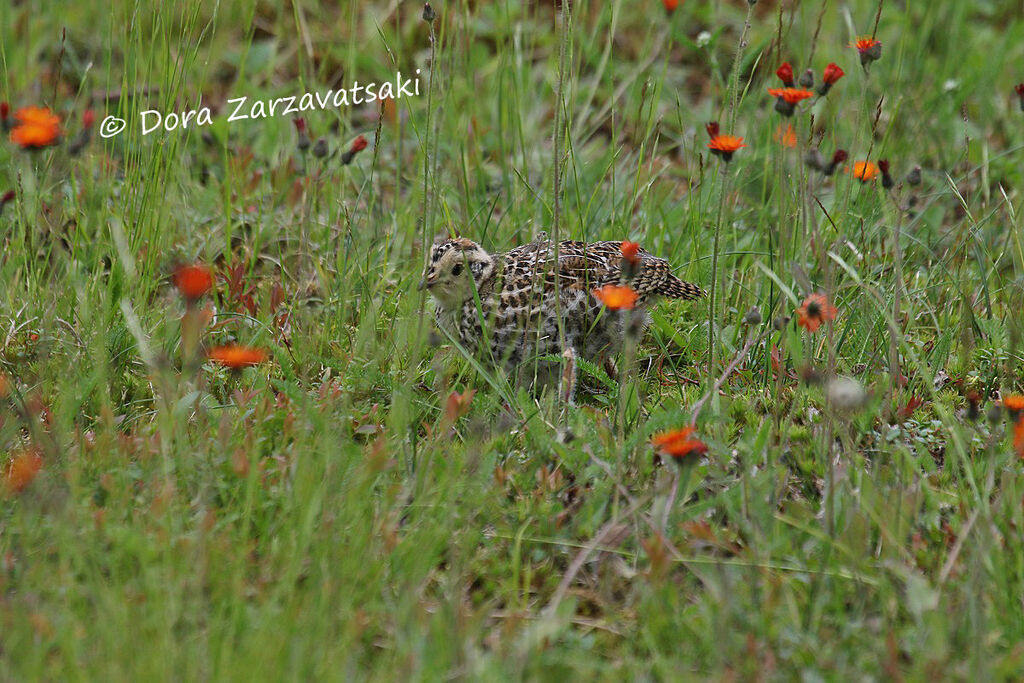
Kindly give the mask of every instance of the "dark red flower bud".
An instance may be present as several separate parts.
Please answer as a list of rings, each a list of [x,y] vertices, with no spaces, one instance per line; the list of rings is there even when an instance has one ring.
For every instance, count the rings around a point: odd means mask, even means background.
[[[710,138],[716,138],[720,133],[720,128],[718,122],[710,122],[706,124],[706,130]]]
[[[827,94],[836,82],[846,74],[839,66],[834,63],[829,63],[826,67],[823,73],[823,80],[818,89],[818,93],[823,96]]]
[[[829,63],[825,68],[823,74],[823,81],[831,86],[846,74],[836,63]]]
[[[846,150],[838,149],[833,155],[831,162],[822,169],[822,173],[827,176],[833,175],[839,165],[845,161],[848,157]]]
[[[353,142],[351,147],[351,151],[358,152],[364,150],[368,146],[368,142],[364,135],[359,135]]]
[[[794,73],[791,65],[787,62],[785,62],[777,69],[776,74],[782,81],[786,87],[794,87]]]
[[[87,129],[92,127],[94,123],[95,119],[95,114],[93,110],[89,109],[84,112],[82,117],[83,127]]]
[[[1020,107],[1023,112],[1024,110],[1024,83],[1021,83],[1014,87],[1016,92],[1020,99]]]
[[[813,69],[809,68],[800,76],[799,82],[800,86],[804,88],[809,88],[813,87],[814,83],[814,74]]]
[[[8,102],[4,101],[0,103],[0,120],[6,121],[8,119],[10,111],[10,106]]]
[[[882,174],[882,184],[885,189],[891,189],[896,184],[890,173],[890,166],[888,160],[878,160],[878,167]]]
[[[312,144],[308,134],[306,120],[300,117],[293,120],[293,122],[298,133],[297,148],[302,152],[308,149]]]
[[[16,196],[16,192],[12,189],[5,192],[0,199],[0,207],[13,200]]]

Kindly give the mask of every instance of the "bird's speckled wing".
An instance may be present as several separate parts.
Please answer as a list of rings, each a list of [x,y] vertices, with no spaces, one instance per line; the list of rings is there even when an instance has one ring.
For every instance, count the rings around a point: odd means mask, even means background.
[[[558,246],[558,287],[562,289],[590,291],[608,284],[620,284],[622,261],[620,241],[607,241],[588,243],[577,241],[563,241]],[[545,240],[538,240],[509,251],[503,258],[505,264],[504,275],[506,288],[525,289],[528,283],[539,284],[553,288],[555,283],[554,252],[552,242]],[[703,291],[697,286],[679,279],[672,274],[669,263],[640,248],[638,254],[641,264],[638,275],[630,284],[639,294],[638,304],[642,305],[650,296],[666,296],[672,298],[695,299],[703,295]]]

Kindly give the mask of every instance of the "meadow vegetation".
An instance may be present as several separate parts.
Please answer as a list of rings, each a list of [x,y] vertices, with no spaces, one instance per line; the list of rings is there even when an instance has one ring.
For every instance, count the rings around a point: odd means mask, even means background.
[[[671,679],[1017,679],[1024,670],[1024,131],[1024,22],[1018,2],[580,1],[574,3],[376,0],[36,2],[0,5],[0,241],[0,680]],[[619,357],[617,374],[580,361],[573,400],[517,385],[434,330],[428,297],[416,287],[434,237],[459,233],[497,252],[530,241],[542,230],[559,239],[629,240],[672,262],[677,276],[708,289],[707,299],[660,303],[642,343]],[[267,100],[391,80],[420,68],[420,95],[229,123],[229,99]],[[211,123],[142,134],[140,111],[186,112],[209,106]],[[128,122],[119,136],[100,137],[108,115]]]

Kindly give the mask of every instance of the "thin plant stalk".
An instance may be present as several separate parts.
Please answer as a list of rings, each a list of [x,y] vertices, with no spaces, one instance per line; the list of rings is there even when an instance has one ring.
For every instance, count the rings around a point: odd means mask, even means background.
[[[714,334],[716,314],[717,286],[719,277],[718,272],[718,266],[720,251],[720,235],[724,212],[725,201],[729,190],[729,183],[731,176],[729,172],[729,164],[727,161],[724,165],[723,177],[720,189],[719,203],[715,223],[715,229],[713,245],[712,268],[712,273],[709,296],[708,331],[708,375],[709,382],[713,374],[717,358]]]

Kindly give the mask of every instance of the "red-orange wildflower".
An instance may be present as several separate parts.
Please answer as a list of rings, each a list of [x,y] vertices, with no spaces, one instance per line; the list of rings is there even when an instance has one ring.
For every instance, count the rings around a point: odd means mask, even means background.
[[[823,322],[835,320],[838,309],[830,303],[825,295],[821,293],[815,293],[807,297],[803,302],[801,307],[797,309],[798,325],[805,328],[811,333],[815,333]]]
[[[865,66],[871,62],[880,58],[881,54],[882,44],[873,37],[865,36],[863,37],[858,37],[852,45],[858,50],[860,57],[861,64]]]
[[[623,258],[629,263],[634,265],[639,262],[639,257],[638,253],[641,246],[637,243],[626,240],[621,243],[620,250]]]
[[[183,297],[190,302],[195,302],[208,292],[213,286],[213,273],[208,267],[201,265],[183,265],[176,269],[173,275],[173,283]]]
[[[612,310],[626,310],[634,308],[638,297],[637,292],[631,287],[608,284],[598,289],[594,289],[592,293],[599,300],[608,308]]]
[[[651,441],[660,454],[670,456],[679,464],[685,464],[685,459],[695,455],[702,455],[707,452],[708,448],[706,444],[693,436],[695,428],[691,426],[663,432],[654,436]]]
[[[1015,394],[1011,394],[1003,397],[1001,401],[1002,405],[1012,417],[1016,418],[1024,413],[1024,396]]]
[[[47,108],[30,106],[19,109],[15,113],[15,118],[20,122],[10,131],[10,140],[24,148],[40,148],[56,144],[61,134],[60,119]]]
[[[738,149],[746,146],[743,142],[743,138],[727,135],[714,135],[708,145],[709,150],[710,148],[712,154],[719,156],[727,162],[731,160],[732,156]]]
[[[784,129],[781,123],[777,128],[774,135],[775,140],[785,147],[791,148],[795,148],[797,144],[797,138],[794,130],[792,124],[787,124]]]
[[[770,95],[780,98],[789,104],[794,105],[805,99],[813,97],[814,93],[812,91],[798,88],[788,87],[784,88],[769,88],[768,91]]]
[[[1019,457],[1024,458],[1024,415],[1023,417],[1018,418],[1014,427],[1014,436],[1013,445],[1015,450]]]
[[[227,345],[209,349],[208,358],[213,361],[231,369],[240,369],[257,365],[265,361],[268,357],[266,351],[261,349],[236,345]]]
[[[872,180],[879,175],[879,169],[873,162],[867,161],[858,161],[854,163],[852,172],[855,178],[856,178],[862,182],[867,182]]]
[[[23,450],[12,457],[5,466],[3,472],[3,478],[6,488],[12,493],[20,493],[32,482],[44,464],[41,456],[36,450]]]
[[[679,0],[662,0],[663,4],[667,12],[674,12],[677,8],[679,4]]]

